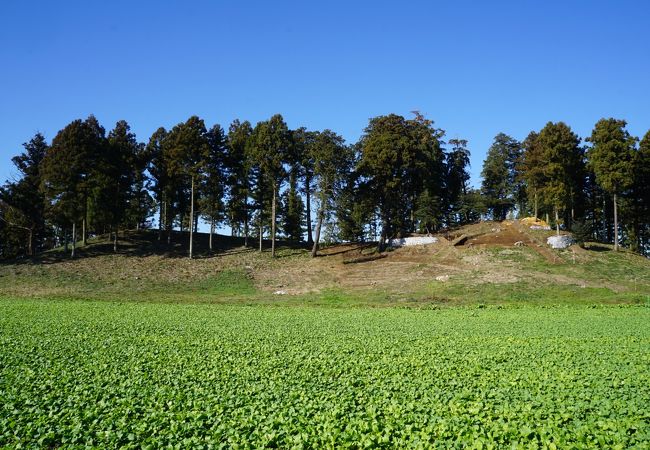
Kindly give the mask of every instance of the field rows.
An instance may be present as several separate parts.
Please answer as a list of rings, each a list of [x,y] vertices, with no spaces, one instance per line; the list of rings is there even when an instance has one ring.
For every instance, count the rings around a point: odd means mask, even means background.
[[[144,447],[219,448],[286,447],[307,448],[340,447],[447,447],[451,446],[544,448],[593,447],[643,448],[650,440],[650,309],[644,307],[477,309],[432,310],[295,308],[8,300],[0,301],[0,447]]]

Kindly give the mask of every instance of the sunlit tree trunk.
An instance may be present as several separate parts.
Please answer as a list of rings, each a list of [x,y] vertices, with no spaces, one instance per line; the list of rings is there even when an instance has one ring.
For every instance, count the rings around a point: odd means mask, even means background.
[[[311,177],[307,174],[305,178],[305,182],[306,190],[305,188],[306,200],[306,216],[307,236],[307,240],[308,244],[312,244],[313,242],[311,216],[311,191],[310,187],[311,181]]]
[[[190,211],[189,230],[190,234],[189,235],[189,258],[192,259],[193,255],[193,236],[194,228],[193,224],[194,220],[194,178],[192,175],[191,182],[191,200]]]
[[[619,251],[619,232],[618,227],[617,206],[617,195],[615,192],[613,196],[614,208],[614,245],[615,251]]]
[[[209,243],[209,249],[211,253],[213,250],[213,243],[214,225],[214,218],[211,218],[210,228]]]
[[[29,256],[34,256],[34,228],[30,228],[29,231],[29,237],[27,243],[27,251],[29,254]]]
[[[277,189],[274,182],[273,188],[272,207],[272,212],[271,235],[272,243],[271,250],[271,256],[275,258],[275,249],[276,227],[276,193]]]
[[[244,247],[248,247],[249,230],[248,217],[248,209],[247,207],[248,199],[246,196],[245,201],[246,203],[244,207]]]
[[[321,204],[318,211],[317,224],[311,255],[312,257],[316,257],[317,255],[320,237],[324,215],[324,200],[325,199],[321,198]]]
[[[160,197],[161,199],[161,203],[159,207],[159,216],[158,237],[158,242],[162,241],[162,235],[164,224],[163,220],[164,214],[164,202],[162,194]]]
[[[72,244],[71,257],[73,258],[75,257],[76,243],[76,222],[73,222],[72,231]]]

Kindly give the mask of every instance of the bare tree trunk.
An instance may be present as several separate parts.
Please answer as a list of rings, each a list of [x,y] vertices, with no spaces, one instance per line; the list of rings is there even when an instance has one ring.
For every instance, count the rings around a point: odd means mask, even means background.
[[[86,244],[86,220],[85,216],[82,220],[82,242],[85,247]]]
[[[244,247],[248,247],[249,230],[248,217],[248,210],[246,204],[244,207]],[[246,203],[247,203],[247,198],[245,199]]]
[[[211,218],[210,228],[209,241],[209,250],[212,254],[213,248],[213,243],[214,223],[214,218]]]
[[[609,237],[608,227],[606,209],[606,200],[607,199],[603,198],[603,239],[606,243],[608,241]]]
[[[33,245],[33,228],[30,228],[29,230],[28,243],[28,253],[30,257],[33,257],[34,256]]]
[[[158,237],[158,242],[162,241],[162,235],[164,224],[163,220],[164,214],[164,204],[163,194],[159,197],[161,198],[161,202],[159,210],[159,216]]]
[[[262,252],[263,244],[263,226],[260,222],[259,229],[259,250],[260,254]]]
[[[73,258],[75,257],[76,243],[76,222],[73,222],[72,233],[72,244],[71,257]]]
[[[617,195],[615,192],[613,196],[614,208],[614,245],[615,251],[619,251],[619,239],[617,209]]]
[[[118,226],[116,225],[114,230],[114,234],[113,249],[114,253],[117,253],[118,249]]]
[[[555,206],[555,213],[556,231],[558,237],[560,235],[559,222],[559,217],[558,208],[559,207]]]
[[[535,189],[534,196],[534,214],[536,221],[538,217],[538,196],[537,189]]]
[[[382,226],[381,235],[378,244],[378,251],[382,252],[385,248],[385,243],[387,238],[387,234],[388,228],[386,219],[382,219]]]
[[[272,209],[271,238],[272,240],[271,255],[274,259],[275,255],[275,251],[276,217],[276,189],[275,182],[273,186]]]
[[[193,225],[194,219],[194,178],[192,175],[191,182],[191,199],[190,212],[189,229],[190,233],[189,240],[189,258],[192,259],[193,255],[193,235],[194,229]]]
[[[311,211],[311,188],[310,190],[311,176],[306,176],[305,180],[305,184],[306,190],[305,188],[306,198],[306,215],[307,237],[307,243],[310,244],[314,242],[312,234]]]
[[[323,208],[321,205],[318,212],[317,225],[315,234],[315,238],[313,244],[311,255],[312,257],[316,257],[317,255],[320,236],[322,225],[324,214]]]

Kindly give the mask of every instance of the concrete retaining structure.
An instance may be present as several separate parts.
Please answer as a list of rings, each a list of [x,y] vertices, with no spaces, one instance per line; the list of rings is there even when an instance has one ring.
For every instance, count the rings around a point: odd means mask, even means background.
[[[438,237],[420,236],[417,237],[409,237],[397,239],[393,239],[389,240],[388,245],[392,247],[414,246],[419,245],[425,245],[432,244],[438,242]]]

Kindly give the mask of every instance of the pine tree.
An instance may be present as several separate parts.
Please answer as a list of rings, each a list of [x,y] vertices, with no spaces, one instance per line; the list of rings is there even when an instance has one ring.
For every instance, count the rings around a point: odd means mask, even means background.
[[[164,142],[167,136],[167,132],[164,128],[160,127],[151,136],[145,150],[147,163],[147,170],[151,177],[151,183],[150,187],[154,193],[154,197],[157,203],[159,216],[158,223],[158,240],[162,241],[162,234],[165,229],[169,232],[168,237],[171,237],[171,228],[167,229],[170,221],[170,206],[169,206],[171,194],[167,165],[164,150],[165,146]]]
[[[610,119],[600,119],[596,124],[591,135],[587,140],[592,144],[587,154],[588,163],[595,174],[597,183],[613,197],[614,213],[614,248],[618,251],[619,243],[618,212],[618,196],[626,189],[630,187],[632,178],[632,160],[636,139],[629,134],[625,128],[627,124],[624,120]]]
[[[439,194],[442,188],[443,174],[443,157],[440,140],[444,132],[433,127],[433,123],[417,113],[415,119],[406,121],[402,116],[392,114],[371,119],[360,141],[361,155],[358,165],[358,170],[364,180],[364,188],[371,194],[381,222],[381,236],[378,246],[382,251],[386,240],[394,235],[403,234],[415,228],[415,216],[416,202],[421,193],[426,189],[434,196]]]
[[[195,208],[200,192],[198,188],[202,180],[205,162],[210,151],[206,128],[203,120],[193,115],[186,122],[176,125],[169,133],[165,140],[165,144],[166,164],[169,178],[175,186],[179,203],[179,222],[183,222],[185,214],[189,212],[187,223],[189,231],[189,259],[193,257],[193,240],[197,217]],[[186,197],[189,192],[189,199]]]
[[[470,176],[467,170],[470,163],[470,153],[467,147],[467,140],[461,139],[452,139],[448,142],[452,147],[451,151],[445,155],[445,162],[446,174],[445,181],[446,193],[445,197],[447,221],[448,225],[459,223],[466,223],[468,218],[462,214],[463,206],[463,201],[467,193]],[[433,204],[434,199],[430,198],[431,194],[427,190],[425,196],[419,199],[419,203],[427,210],[426,203]],[[435,209],[430,209],[428,213],[432,213]]]
[[[252,171],[250,153],[252,129],[251,125],[247,120],[240,124],[239,120],[234,120],[230,126],[227,139],[227,152],[225,160],[228,187],[227,218],[229,224],[233,232],[243,230],[244,238],[244,246],[248,246],[250,218],[250,209],[249,200],[251,189],[251,183]]]
[[[71,257],[75,256],[77,232],[76,225],[82,222],[82,235],[85,242],[88,212],[88,205],[91,193],[97,181],[97,168],[96,164],[100,159],[105,146],[104,130],[92,115],[85,121],[75,120],[58,133],[53,140],[50,150],[46,155],[41,165],[41,188],[46,200],[45,212],[48,217],[63,228],[68,230],[72,227],[72,248]]]
[[[635,151],[632,161],[632,184],[626,195],[629,205],[630,238],[633,249],[640,252],[646,256],[650,255],[650,132],[649,130],[641,140],[637,151]]]
[[[533,214],[536,219],[539,218],[540,196],[543,187],[546,182],[544,170],[544,159],[543,150],[538,141],[539,134],[533,131],[526,138],[522,143],[523,151],[519,169],[521,176],[524,181],[529,201],[533,206]]]
[[[40,165],[48,151],[49,147],[42,134],[38,133],[28,142],[23,144],[25,151],[19,155],[12,158],[12,162],[21,174],[21,178],[15,182],[8,183],[0,189],[0,221],[4,222],[6,234],[18,230],[20,234],[26,234],[25,253],[30,256],[34,256],[36,251],[42,248],[47,235],[45,219],[45,198],[40,190],[41,178],[41,170]],[[21,241],[17,237],[15,241]]]
[[[576,194],[582,187],[581,177],[584,172],[584,159],[580,143],[580,139],[567,125],[562,122],[555,123],[549,122],[540,132],[535,141],[535,145],[539,147],[543,164],[543,172],[541,190],[541,195],[554,210],[557,233],[559,236],[559,218],[560,212],[572,209]]]
[[[303,181],[302,188],[302,192],[305,196],[305,216],[307,235],[307,243],[313,246],[312,219],[312,195],[314,188],[314,163],[311,148],[314,144],[315,138],[318,133],[306,130],[306,128],[302,127],[292,132],[293,149],[299,166],[299,174]]]
[[[210,222],[209,243],[209,251],[213,252],[213,235],[215,231],[215,226],[223,219],[224,207],[224,201],[223,201],[226,178],[225,168],[226,146],[226,139],[224,131],[219,125],[215,125],[207,132],[208,148],[208,153],[204,156],[202,171],[203,175],[201,189],[202,194],[200,203],[202,215]]]
[[[520,157],[522,147],[520,143],[511,137],[500,132],[495,138],[494,142],[488,151],[481,175],[483,179],[481,189],[487,208],[490,212],[493,220],[504,220],[507,214],[516,204],[520,186],[517,180],[518,176],[516,167]]]
[[[345,146],[344,139],[330,130],[324,130],[323,132],[316,134],[313,144],[309,148],[314,165],[314,176],[316,181],[319,201],[315,234],[312,250],[312,257],[317,256],[319,243],[324,221],[333,207],[333,197],[342,180],[342,176],[349,171],[352,161],[352,153],[350,148]]]
[[[277,216],[277,205],[280,189],[286,176],[286,172],[284,167],[291,142],[289,130],[281,115],[276,114],[267,121],[258,123],[254,131],[254,140],[252,156],[259,168],[261,176],[266,177],[266,185],[271,188],[271,238],[272,246],[271,255],[275,258],[275,247]]]

